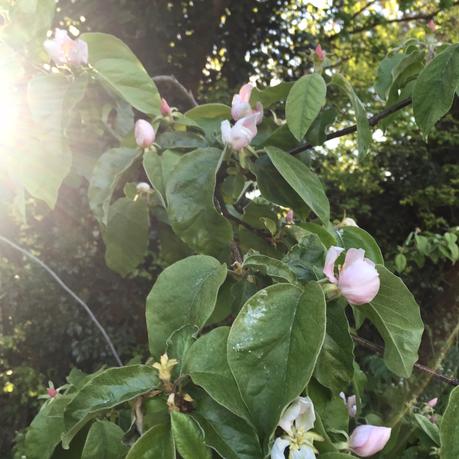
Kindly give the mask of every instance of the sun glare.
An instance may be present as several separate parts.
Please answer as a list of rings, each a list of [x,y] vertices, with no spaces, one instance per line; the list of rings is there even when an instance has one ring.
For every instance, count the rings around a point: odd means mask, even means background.
[[[15,87],[11,77],[8,73],[7,69],[0,69],[0,148],[13,146],[18,116],[18,101]]]

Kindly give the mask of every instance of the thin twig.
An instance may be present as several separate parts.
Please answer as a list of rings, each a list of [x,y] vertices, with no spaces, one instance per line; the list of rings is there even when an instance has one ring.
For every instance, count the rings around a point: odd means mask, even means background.
[[[430,375],[431,376],[448,384],[455,386],[459,386],[459,380],[447,376],[437,372],[434,370],[424,365],[415,362],[414,367],[419,370]],[[361,337],[354,335],[352,335],[353,340],[358,344],[382,356],[384,352],[384,348]]]
[[[119,367],[123,365],[121,360],[114,346],[107,333],[101,324],[97,319],[87,304],[72,291],[59,277],[56,273],[43,262],[29,252],[5,237],[0,235],[0,240],[29,258],[46,270],[51,277],[73,298],[82,306],[103,336]]]
[[[169,84],[175,87],[181,95],[183,95],[190,103],[192,107],[198,106],[198,103],[194,97],[191,91],[187,90],[174,76],[164,75],[160,75],[152,78],[155,83],[164,83]]]
[[[406,98],[389,107],[385,109],[367,120],[370,126],[375,126],[378,122],[396,112],[411,104],[411,98]],[[357,125],[353,125],[348,127],[329,134],[326,137],[326,141],[344,136],[353,133],[357,131]],[[295,155],[314,147],[314,145],[308,143],[299,146],[289,151],[290,154]]]

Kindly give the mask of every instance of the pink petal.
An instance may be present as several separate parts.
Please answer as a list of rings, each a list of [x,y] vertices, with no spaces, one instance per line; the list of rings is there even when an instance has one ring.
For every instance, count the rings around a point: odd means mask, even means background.
[[[362,249],[350,248],[347,252],[343,266],[343,270],[351,265],[356,261],[365,259],[364,258],[365,252],[366,251]]]
[[[336,284],[337,280],[334,274],[334,266],[337,259],[344,249],[340,247],[333,246],[329,248],[327,253],[325,262],[323,272],[330,282]]]
[[[247,83],[240,88],[239,95],[242,102],[246,102],[248,103],[250,101],[251,93],[253,89],[253,85],[249,83]]]

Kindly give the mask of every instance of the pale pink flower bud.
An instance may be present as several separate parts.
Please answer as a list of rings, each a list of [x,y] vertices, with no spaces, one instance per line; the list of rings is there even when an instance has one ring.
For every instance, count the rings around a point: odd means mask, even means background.
[[[318,44],[315,49],[315,53],[319,61],[323,61],[325,58],[326,53],[325,52],[322,48],[320,44]]]
[[[232,117],[235,121],[239,120],[244,117],[248,116],[252,114],[252,109],[250,103],[250,99],[253,86],[249,83],[242,86],[238,94],[233,96],[231,112]]]
[[[256,123],[258,115],[257,114],[253,114],[237,121],[235,125],[231,127],[230,123],[227,119],[221,123],[221,129],[222,139],[225,144],[230,144],[234,150],[240,150],[243,148],[247,147],[256,135],[257,131]]]
[[[436,30],[436,25],[433,19],[430,19],[427,24],[427,27],[432,31],[430,32],[435,32]]]
[[[364,257],[365,250],[352,248],[347,251],[344,264],[339,273],[337,278],[334,273],[334,267],[336,260],[344,249],[337,247],[330,247],[327,253],[323,272],[331,283],[335,284],[343,295],[351,305],[358,305],[365,304],[373,300],[379,291],[380,285],[379,275],[372,261]]]
[[[353,218],[347,217],[343,219],[341,223],[341,226],[349,226],[358,227],[358,226],[356,222]]]
[[[44,47],[50,57],[57,66],[66,65],[77,67],[88,63],[88,46],[86,42],[80,39],[75,39],[70,38],[67,31],[56,28],[54,39],[49,39],[44,42]]]
[[[47,393],[50,398],[53,398],[57,396],[58,392],[54,387],[51,387],[47,388]]]
[[[437,405],[438,401],[438,397],[436,397],[432,399],[427,402],[427,404],[430,408],[434,408]]]
[[[389,440],[391,433],[391,428],[369,425],[361,425],[354,430],[350,438],[349,447],[354,453],[361,457],[368,457],[373,455],[382,450]]]
[[[172,112],[172,110],[167,101],[165,101],[167,100],[163,98],[161,99],[160,108],[160,112],[162,116],[171,116]]]
[[[147,121],[142,119],[138,119],[135,124],[135,128],[134,132],[137,145],[142,148],[147,148],[153,144],[156,135],[153,126]]]
[[[286,215],[285,220],[286,218],[286,223],[291,224],[294,222],[294,213],[292,209],[289,209]]]
[[[137,192],[142,193],[146,193],[150,192],[151,188],[149,184],[145,182],[139,182],[136,186],[136,188]]]

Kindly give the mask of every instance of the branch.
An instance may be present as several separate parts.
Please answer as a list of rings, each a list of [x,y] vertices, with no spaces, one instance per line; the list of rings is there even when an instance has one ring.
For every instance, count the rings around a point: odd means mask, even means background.
[[[387,108],[381,112],[368,119],[369,126],[375,126],[378,122],[394,113],[411,104],[411,98],[406,98],[391,106]],[[352,126],[342,129],[327,135],[325,142],[332,139],[337,138],[353,133],[357,131],[357,125],[352,125]],[[295,155],[300,153],[315,146],[309,143],[308,143],[299,146],[289,151],[290,154]]]
[[[414,366],[417,370],[424,372],[437,379],[453,386],[459,386],[459,379],[452,378],[437,372],[430,368],[421,364],[415,363]],[[383,355],[384,351],[384,348],[365,339],[355,335],[352,335],[353,340],[358,344],[374,352],[379,355]]]
[[[168,84],[174,87],[179,93],[181,95],[190,103],[191,107],[199,106],[191,91],[187,90],[174,76],[162,75],[156,76],[152,78],[155,83],[160,83]]]
[[[59,277],[55,272],[39,259],[26,250],[16,244],[5,237],[0,235],[0,240],[21,253],[39,265],[48,272],[48,273],[63,289],[82,306],[103,336],[119,367],[123,365],[121,360],[112,342],[107,333],[101,324],[97,319],[87,304],[72,291]]]

